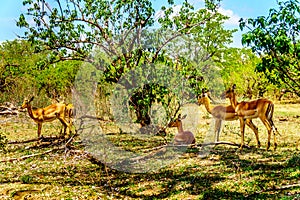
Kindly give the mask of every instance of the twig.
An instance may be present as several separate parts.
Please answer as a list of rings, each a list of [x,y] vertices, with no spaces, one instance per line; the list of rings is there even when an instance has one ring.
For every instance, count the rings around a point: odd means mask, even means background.
[[[19,161],[27,159],[33,157],[44,155],[52,152],[55,151],[61,150],[65,148],[65,146],[61,146],[61,147],[56,148],[40,153],[33,154],[20,157],[21,158],[13,158],[2,160],[0,162],[6,162]]]
[[[40,140],[38,138],[34,138],[36,139],[32,139],[23,141],[10,141],[6,144],[19,144],[28,143]]]
[[[67,143],[59,147],[51,149],[41,153],[39,153],[23,156],[19,158],[13,158],[2,160],[0,162],[6,162],[19,161],[24,160],[29,158],[43,155],[56,151],[61,150],[66,148],[76,135],[75,133],[67,142],[65,142]]]
[[[150,152],[156,150],[158,150],[165,147],[170,146],[171,145],[163,145],[155,147],[154,147],[150,149],[146,149],[142,152],[145,153]]]
[[[59,137],[55,136],[51,137],[53,136],[48,136],[50,137],[45,137],[32,139],[21,141],[10,141],[6,144],[20,144],[33,142],[41,140],[39,139],[46,140],[59,139]]]
[[[77,119],[81,120],[85,118],[91,119],[95,119],[98,120],[111,122],[111,120],[107,120],[102,117],[93,116],[89,115],[84,115],[80,117]]]
[[[275,190],[284,190],[293,188],[298,187],[300,187],[300,183],[296,184],[286,185],[284,185],[280,187],[275,188]]]
[[[217,142],[211,142],[207,143],[197,144],[194,146],[201,147],[209,146],[220,145],[227,145],[240,147],[240,144],[224,141],[221,141]],[[176,145],[168,144],[167,145],[163,145],[159,146],[149,149],[144,150],[143,153],[146,153],[152,151],[158,150],[162,148],[175,147],[193,147],[193,144],[180,145]],[[251,149],[252,147],[245,144],[244,144],[243,148],[244,147],[248,149]]]
[[[217,142],[213,142],[200,144],[196,145],[202,147],[208,146],[215,145],[227,145],[240,147],[241,146],[240,144],[224,141],[221,141]],[[248,149],[252,149],[250,148],[252,147],[245,144],[242,146]]]

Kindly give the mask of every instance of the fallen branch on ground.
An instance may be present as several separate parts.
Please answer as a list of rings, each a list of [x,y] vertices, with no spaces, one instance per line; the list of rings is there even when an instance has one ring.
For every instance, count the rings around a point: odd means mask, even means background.
[[[10,110],[6,110],[4,111],[0,111],[0,115],[17,115],[20,113],[18,111]]]
[[[42,141],[49,141],[57,139],[60,139],[64,137],[52,136],[48,136],[46,137],[37,138],[21,141],[10,141],[6,144],[21,144],[33,142],[41,140]]]
[[[11,158],[3,160],[0,160],[0,162],[6,162],[19,161],[27,159],[33,157],[44,155],[48,154],[52,152],[65,149],[73,139],[75,135],[73,135],[67,142],[67,143],[59,147],[54,148],[41,153],[39,153],[23,156],[19,158]]]
[[[240,147],[242,145],[240,144],[235,143],[224,141],[218,141],[220,142],[215,142],[205,143],[197,145],[198,146],[202,147],[216,145],[227,145]],[[249,149],[253,148],[252,147],[248,145],[244,144],[244,146],[242,147]]]
[[[192,146],[201,147],[210,146],[223,145],[227,145],[239,147],[241,146],[240,144],[224,141],[220,141],[218,142],[213,142],[198,144],[192,145],[194,144],[186,145],[174,145],[170,144],[158,146],[153,148],[144,150],[143,153],[146,153],[152,151],[158,150],[162,148],[169,147],[194,147]],[[248,145],[244,145],[243,147],[249,149],[253,148],[252,147]]]
[[[11,141],[7,142],[7,144],[23,144],[27,143],[34,142],[41,140],[41,142],[46,142],[58,139],[64,139],[64,137],[62,136],[49,136],[45,137],[37,138],[27,140],[17,141],[19,140]],[[76,134],[75,135],[76,137]]]
[[[6,162],[19,161],[24,160],[29,158],[43,155],[56,151],[61,150],[65,148],[65,146],[56,148],[40,153],[33,154],[20,157],[21,158],[13,158],[2,160],[0,162]]]
[[[14,104],[8,103],[7,102],[8,106],[0,105],[0,115],[18,115],[19,113],[18,108],[14,106],[12,105]]]

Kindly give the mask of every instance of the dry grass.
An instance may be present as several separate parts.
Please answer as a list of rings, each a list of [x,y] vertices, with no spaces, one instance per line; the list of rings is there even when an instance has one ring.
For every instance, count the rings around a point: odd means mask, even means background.
[[[249,128],[246,129],[245,142],[254,148],[245,149],[241,152],[234,146],[221,145],[211,148],[207,157],[202,158],[198,155],[199,149],[191,148],[188,152],[181,155],[170,164],[161,168],[154,172],[144,173],[127,173],[111,169],[102,165],[93,164],[88,158],[86,154],[70,149],[59,150],[43,155],[18,161],[0,162],[0,199],[118,199],[130,199],[134,198],[145,199],[275,199],[295,199],[300,198],[300,187],[295,185],[300,183],[300,157],[297,149],[300,138],[300,129],[299,104],[276,104],[274,116],[274,121],[281,134],[278,138],[279,145],[277,151],[270,150],[266,152],[267,131],[259,120],[253,120],[259,128],[259,133],[262,146],[259,150],[255,148],[256,143],[254,135]],[[6,136],[9,141],[16,140],[27,140],[37,137],[37,127],[30,118],[22,114],[19,118],[13,117],[9,118],[1,118],[0,134]],[[136,152],[141,152],[146,149],[163,144],[163,139],[157,136],[149,139],[138,139],[125,133],[120,134],[113,124],[102,124],[104,130],[114,144],[129,151]],[[199,145],[209,137],[208,131],[210,126],[211,119],[203,107],[197,108],[196,113],[189,113],[190,118],[186,120],[185,129],[192,129],[196,136]],[[34,147],[35,143],[8,144],[5,151],[0,151],[0,159],[17,158],[27,155],[44,152],[55,147],[50,145],[38,148]],[[220,140],[240,143],[238,121],[224,122],[224,128]],[[45,124],[42,131],[43,136],[50,136],[59,135],[61,126],[59,121]],[[71,147],[78,149],[83,149],[80,138],[76,136]],[[169,142],[176,130],[168,129],[168,138]],[[282,187],[291,185],[294,187],[286,188]]]

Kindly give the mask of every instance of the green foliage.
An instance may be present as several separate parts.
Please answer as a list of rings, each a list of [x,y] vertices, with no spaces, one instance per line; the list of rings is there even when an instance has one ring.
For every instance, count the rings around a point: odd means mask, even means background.
[[[66,61],[66,62],[49,65],[48,58],[48,52],[35,53],[35,45],[32,45],[30,42],[23,40],[6,41],[0,45],[0,53],[1,57],[0,68],[0,90],[3,94],[1,96],[0,101],[8,101],[18,103],[25,97],[35,95],[45,94],[50,98],[55,98],[58,96],[67,96],[73,84],[78,68],[81,63],[77,61]]]
[[[253,53],[248,49],[231,48],[226,50],[220,60],[218,61],[221,75],[224,81],[224,85],[227,87],[231,87],[234,84],[236,84],[238,93],[242,94],[246,97],[250,98],[260,96],[258,97],[262,97],[266,92],[274,90],[274,86],[268,82],[269,81],[263,73],[257,71],[256,68],[257,65],[260,61],[259,57]]]
[[[66,96],[69,94],[74,82],[77,71],[81,63],[77,61],[66,61],[62,63],[53,64],[35,76],[35,81],[36,79],[38,89],[40,90],[44,90],[49,97],[54,97],[62,95],[62,96]]]
[[[300,66],[299,61],[300,55],[299,26],[300,20],[299,16],[300,12],[299,2],[296,0],[290,0],[286,1],[282,1],[278,2],[279,8],[278,10],[271,8],[267,17],[261,16],[254,19],[240,19],[240,27],[242,31],[245,28],[251,30],[243,35],[242,42],[245,45],[252,47],[253,51],[258,53],[262,57],[262,61],[257,66],[257,70],[260,72],[264,72],[270,81],[276,84],[280,87],[284,86],[300,96],[300,83],[299,79],[300,75]]]
[[[0,66],[0,91],[2,92],[9,87],[14,84],[15,80],[19,77],[23,76],[26,73],[30,73],[34,68],[34,64],[39,61],[39,57],[32,55],[34,50],[28,42],[20,40],[15,40],[13,41],[9,41],[1,43],[0,48],[0,55],[1,59]]]
[[[174,117],[177,113],[182,105],[188,102],[192,98],[196,97],[191,94],[193,92],[186,82],[181,81],[185,78],[180,71],[173,68],[172,62],[168,63],[166,59],[166,62],[159,63],[151,65],[147,65],[140,67],[136,67],[134,71],[129,72],[125,76],[121,78],[117,86],[114,91],[115,98],[118,102],[114,103],[126,107],[126,102],[129,98],[129,105],[135,112],[137,117],[137,121],[143,125],[150,124],[151,120],[150,119],[151,106],[155,103],[161,105],[164,109],[164,111],[168,119]],[[122,96],[126,98],[122,100]]]

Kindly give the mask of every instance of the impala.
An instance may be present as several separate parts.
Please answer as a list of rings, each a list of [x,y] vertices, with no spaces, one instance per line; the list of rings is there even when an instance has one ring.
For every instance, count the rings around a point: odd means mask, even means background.
[[[195,144],[195,138],[193,133],[189,131],[184,131],[182,125],[182,119],[185,119],[186,115],[184,115],[181,119],[181,117],[180,113],[177,119],[173,121],[168,124],[168,127],[177,127],[178,131],[174,138],[174,145],[191,144]]]
[[[39,139],[41,134],[42,124],[45,122],[50,122],[56,119],[60,119],[58,120],[63,124],[64,128],[64,134],[65,134],[67,130],[67,136],[68,136],[71,129],[71,123],[68,123],[65,118],[66,114],[66,104],[60,103],[53,104],[48,106],[44,108],[38,108],[35,110],[33,110],[31,104],[29,104],[33,101],[34,97],[33,97],[29,100],[25,99],[21,107],[23,109],[27,108],[28,113],[31,118],[38,124],[38,129],[37,133]]]
[[[274,138],[274,150],[276,150],[277,146],[275,131],[280,135],[278,131],[273,122],[273,120],[274,104],[270,100],[262,98],[260,99],[249,101],[243,101],[239,103],[237,102],[235,92],[236,85],[234,84],[233,86],[226,91],[225,92],[225,97],[229,99],[231,104],[240,120],[241,138],[241,145],[240,149],[242,149],[244,144],[244,138],[245,120],[250,119],[256,118],[260,118],[260,119],[267,129],[268,131],[268,140],[266,149],[268,150],[270,146],[270,142],[272,130],[273,130]]]
[[[215,128],[214,132],[216,140],[217,141],[219,141],[219,137],[220,135],[222,122],[223,120],[228,121],[238,120],[238,116],[236,115],[235,110],[231,105],[226,106],[220,105],[213,107],[211,105],[209,97],[209,93],[204,90],[202,90],[202,94],[198,99],[198,104],[200,105],[204,105],[207,111],[207,112],[211,114],[215,120]],[[260,144],[258,136],[258,129],[253,123],[251,119],[247,119],[246,121],[246,125],[250,127],[253,131],[255,134],[257,142],[259,148]]]

